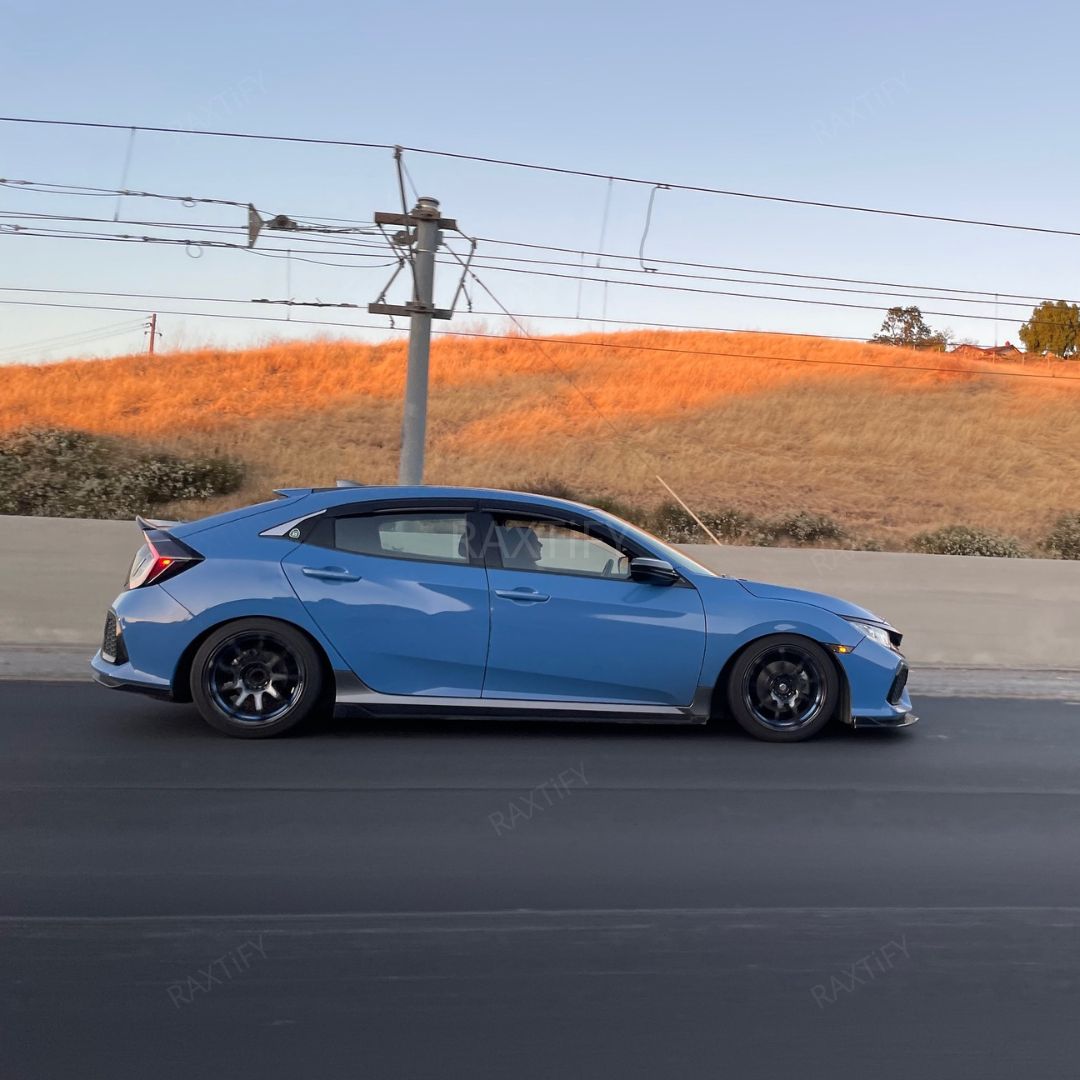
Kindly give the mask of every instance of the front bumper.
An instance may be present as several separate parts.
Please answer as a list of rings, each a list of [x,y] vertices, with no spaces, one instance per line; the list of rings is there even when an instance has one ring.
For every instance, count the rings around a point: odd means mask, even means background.
[[[908,666],[902,655],[894,649],[886,647],[865,637],[853,651],[838,657],[847,676],[850,695],[849,723],[856,728],[902,728],[911,726],[917,721],[906,686]]]

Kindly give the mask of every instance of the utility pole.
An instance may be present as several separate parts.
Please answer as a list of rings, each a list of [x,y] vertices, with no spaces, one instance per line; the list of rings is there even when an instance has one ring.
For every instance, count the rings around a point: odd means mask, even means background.
[[[404,306],[376,302],[369,305],[369,313],[405,316],[410,319],[408,362],[399,469],[399,484],[411,486],[423,483],[429,373],[429,362],[432,319],[450,319],[452,311],[433,307],[435,255],[442,242],[442,228],[456,229],[456,221],[440,217],[438,199],[419,196],[416,206],[407,214],[376,213],[373,220],[380,225],[391,224],[411,227],[414,231],[396,234],[395,243],[411,249],[409,258],[412,265],[414,285],[412,300]]]
[[[155,342],[157,335],[157,313],[152,313],[150,317],[148,330],[149,334],[148,351],[148,355],[153,356],[155,351]]]
[[[402,213],[374,212],[374,222],[386,237],[385,224],[403,227],[387,238],[396,251],[398,266],[375,302],[368,305],[369,313],[404,317],[410,320],[407,376],[402,429],[399,484],[409,486],[422,485],[423,478],[427,412],[431,326],[432,319],[450,320],[459,297],[463,294],[477,242],[473,239],[468,257],[455,256],[462,265],[462,274],[449,310],[434,307],[434,279],[436,255],[442,243],[442,230],[460,231],[455,220],[440,216],[438,199],[419,195],[415,207],[407,213],[401,150],[398,146],[395,155],[402,201]],[[254,205],[249,203],[247,209],[248,248],[254,247],[263,228],[281,231],[312,233],[364,232],[368,229],[305,225],[282,213],[265,219]],[[413,280],[412,299],[403,306],[385,303],[386,294],[407,263],[411,268]]]

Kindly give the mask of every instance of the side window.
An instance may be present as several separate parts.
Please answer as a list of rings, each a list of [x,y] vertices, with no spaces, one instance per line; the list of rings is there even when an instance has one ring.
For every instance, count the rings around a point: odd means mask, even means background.
[[[578,529],[551,521],[514,517],[496,518],[495,533],[503,568],[577,574],[625,579],[629,577],[629,558],[607,542]]]
[[[468,520],[465,513],[390,513],[338,518],[334,522],[334,548],[357,554],[417,560],[467,564],[469,560],[468,541]]]

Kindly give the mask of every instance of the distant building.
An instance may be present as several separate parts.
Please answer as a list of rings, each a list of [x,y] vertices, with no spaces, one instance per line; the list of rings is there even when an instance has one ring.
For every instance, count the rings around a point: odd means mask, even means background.
[[[982,360],[1019,361],[1024,359],[1025,353],[1007,341],[1003,346],[985,347],[968,344],[964,344],[957,346],[950,351],[949,355],[967,359]]]

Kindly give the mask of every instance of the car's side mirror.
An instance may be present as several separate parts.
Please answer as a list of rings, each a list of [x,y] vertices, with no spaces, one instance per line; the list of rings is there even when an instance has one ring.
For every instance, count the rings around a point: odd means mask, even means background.
[[[630,565],[630,577],[634,580],[662,585],[672,585],[680,578],[672,564],[666,560],[644,557],[639,557],[631,560]]]

